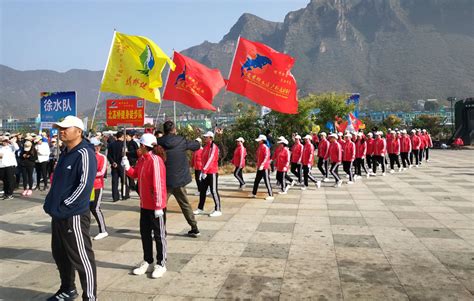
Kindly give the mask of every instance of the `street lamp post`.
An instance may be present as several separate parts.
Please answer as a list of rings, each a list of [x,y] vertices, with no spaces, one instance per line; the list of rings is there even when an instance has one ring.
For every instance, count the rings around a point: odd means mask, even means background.
[[[450,101],[451,105],[451,117],[452,131],[452,135],[454,135],[455,131],[455,120],[454,109],[453,105],[456,101],[457,100],[456,97],[448,97],[447,100]]]

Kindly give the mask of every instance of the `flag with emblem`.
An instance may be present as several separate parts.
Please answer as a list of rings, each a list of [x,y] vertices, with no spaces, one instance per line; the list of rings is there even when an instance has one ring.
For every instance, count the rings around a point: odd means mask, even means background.
[[[167,81],[163,95],[163,99],[176,101],[184,104],[194,109],[209,110],[215,111],[216,109],[212,104],[213,99],[225,85],[224,79],[218,69],[211,69],[190,58],[174,51],[173,57],[173,61],[176,65],[175,70],[170,72]]]
[[[239,39],[228,81],[227,90],[244,96],[261,105],[282,113],[296,114],[298,110],[297,89],[296,81],[290,71],[294,64],[295,60],[289,55],[278,52],[264,44],[247,40],[243,38]]]
[[[133,36],[115,32],[106,69],[104,73],[100,90],[104,92],[109,92],[129,96],[136,96],[150,101],[159,103],[161,100],[159,88],[163,85],[161,74],[167,63],[173,71],[176,66],[171,59],[151,40],[142,36]]]

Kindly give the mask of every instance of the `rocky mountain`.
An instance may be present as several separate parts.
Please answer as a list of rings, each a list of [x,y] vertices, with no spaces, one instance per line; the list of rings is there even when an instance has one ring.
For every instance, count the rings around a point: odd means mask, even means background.
[[[271,22],[250,14],[243,14],[219,43],[205,42],[181,52],[207,65],[219,68],[224,76],[228,75],[238,36],[268,44],[275,49],[289,54],[297,59],[293,71],[298,83],[300,96],[329,91],[361,93],[362,97],[384,101],[413,100],[428,98],[444,99],[449,96],[465,97],[474,96],[474,1],[470,0],[311,0],[305,8],[288,13],[283,22]],[[71,70],[65,73],[41,70],[20,72],[0,65],[0,115],[31,116],[38,112],[37,105],[40,91],[76,90],[81,101],[79,112],[91,112],[96,100],[102,72],[95,72],[84,70]],[[228,93],[227,98],[231,98],[233,93]]]

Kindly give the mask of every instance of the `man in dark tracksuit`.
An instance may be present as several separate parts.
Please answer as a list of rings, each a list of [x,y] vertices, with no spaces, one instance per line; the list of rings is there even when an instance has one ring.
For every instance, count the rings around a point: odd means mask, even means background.
[[[123,156],[124,143],[124,139],[123,132],[117,132],[116,137],[117,139],[108,146],[107,156],[108,160],[111,165],[111,169],[112,181],[111,185],[112,191],[112,197],[114,202],[120,201],[120,197],[124,200],[130,198],[126,191],[124,195],[125,175],[124,171],[120,163]],[[119,182],[119,178],[121,187],[120,192],[118,188]]]
[[[61,154],[54,172],[51,188],[45,199],[44,211],[52,217],[52,254],[58,268],[61,280],[61,286],[56,294],[46,300],[72,300],[78,296],[75,285],[75,270],[78,271],[83,292],[82,296],[83,300],[96,300],[96,294],[97,284],[95,259],[89,232],[90,224],[90,215],[89,204],[94,181],[97,169],[97,163],[92,145],[82,138],[84,126],[81,120],[74,116],[67,116],[63,121],[56,124],[59,129],[61,139],[68,148]]]
[[[189,161],[187,157],[186,151],[197,151],[200,147],[199,142],[186,140],[184,137],[176,135],[176,129],[174,123],[171,121],[166,121],[163,126],[164,132],[165,135],[157,139],[157,144],[161,146],[165,149],[167,159],[165,163],[166,167],[166,175],[167,197],[174,196],[180,207],[186,220],[191,227],[191,229],[187,234],[193,237],[196,237],[200,235],[192,208],[187,197],[187,194],[185,186],[192,181],[189,169]]]

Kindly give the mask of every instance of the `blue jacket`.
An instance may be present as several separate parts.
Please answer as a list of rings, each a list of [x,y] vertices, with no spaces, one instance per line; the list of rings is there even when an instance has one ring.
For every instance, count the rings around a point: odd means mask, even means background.
[[[70,151],[65,150],[60,156],[54,172],[51,188],[45,199],[44,211],[56,219],[65,219],[75,215],[83,214],[89,211],[90,198],[97,169],[97,164],[93,146],[84,140]]]

